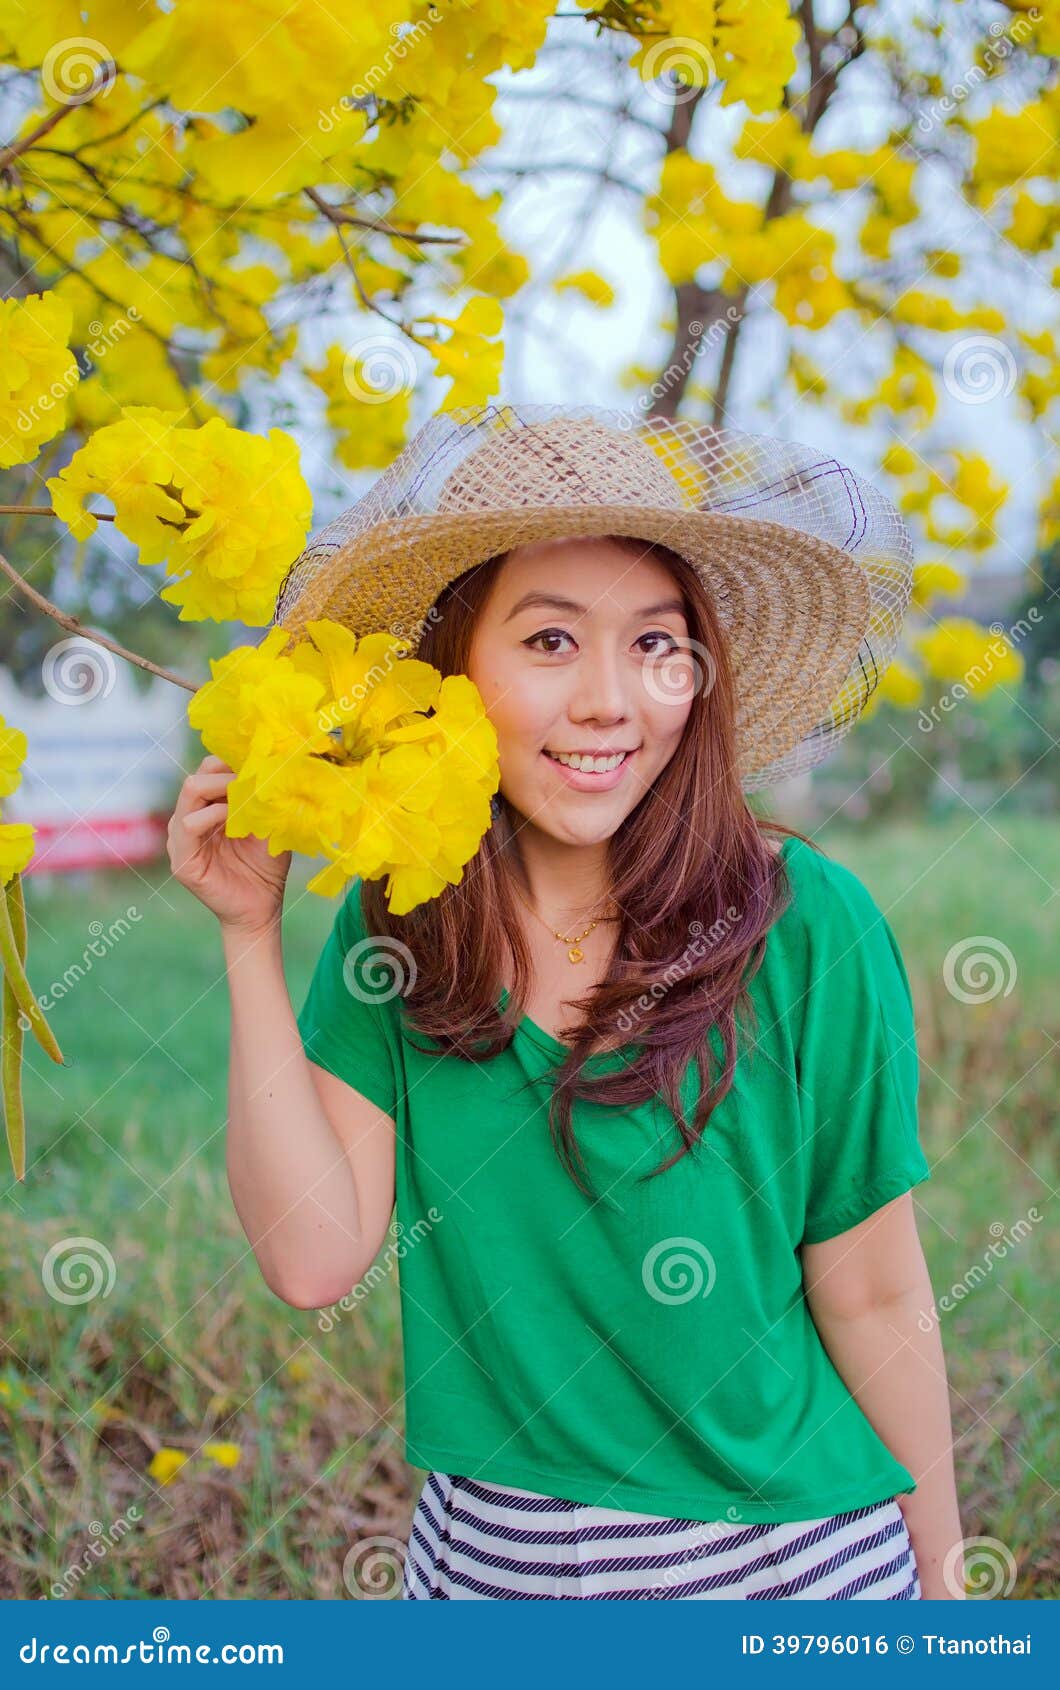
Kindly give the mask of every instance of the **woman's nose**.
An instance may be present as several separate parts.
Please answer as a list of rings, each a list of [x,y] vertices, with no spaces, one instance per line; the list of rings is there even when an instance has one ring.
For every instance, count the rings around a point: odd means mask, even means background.
[[[574,689],[569,708],[572,721],[597,719],[609,722],[625,718],[629,712],[628,682],[623,673],[620,657],[611,651],[591,654],[585,654],[577,666]]]

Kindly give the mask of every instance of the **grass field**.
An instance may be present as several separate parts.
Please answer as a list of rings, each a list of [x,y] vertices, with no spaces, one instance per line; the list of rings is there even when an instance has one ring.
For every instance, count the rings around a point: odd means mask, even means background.
[[[265,1287],[230,1202],[224,1166],[228,1014],[215,921],[157,866],[42,890],[29,881],[30,974],[68,1061],[57,1069],[27,1040],[28,1175],[23,1186],[0,1173],[0,1597],[344,1598],[343,1559],[361,1539],[405,1537],[420,1476],[402,1461],[397,1287],[392,1275],[326,1333],[314,1312],[289,1309]],[[861,876],[888,915],[903,950],[916,998],[922,1067],[921,1136],[934,1176],[914,1194],[936,1295],[951,1293],[941,1321],[951,1383],[964,1533],[1004,1544],[1018,1567],[1013,1597],[1055,1597],[1060,1555],[1051,1527],[1059,1430],[1049,1391],[1057,1249],[1050,1199],[1056,1180],[1059,897],[1055,822],[994,814],[941,826],[822,832],[818,841]],[[963,1003],[945,985],[944,962],[954,945],[977,934],[1002,942],[1015,961],[1015,982],[983,1002]],[[303,893],[308,872],[296,864],[284,926],[288,977],[297,1008],[335,905]],[[60,1300],[45,1282],[82,1292],[71,1252],[64,1267],[45,1260],[51,1245],[88,1238],[113,1285],[87,1302]],[[161,1447],[193,1457],[168,1484],[147,1472]],[[210,1441],[240,1448],[236,1466],[197,1453]]]

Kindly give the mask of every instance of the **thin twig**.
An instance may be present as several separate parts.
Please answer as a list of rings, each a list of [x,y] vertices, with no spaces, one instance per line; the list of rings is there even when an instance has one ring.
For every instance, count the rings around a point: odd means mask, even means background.
[[[0,148],[0,170],[5,169],[13,160],[32,148],[36,142],[51,131],[72,111],[94,99],[96,95],[110,86],[117,68],[112,62],[100,66],[101,74],[98,86],[83,98],[60,105],[25,136]]]
[[[368,218],[345,212],[326,201],[315,189],[306,188],[306,195],[317,208],[330,222],[368,230],[417,245],[434,244],[455,244],[468,239],[466,233],[459,232],[455,235],[434,235],[396,228],[383,220]]]
[[[199,691],[199,683],[187,680],[122,646],[101,633],[84,627],[79,619],[64,612],[30,585],[0,552],[0,568],[18,589],[39,609],[71,633],[100,645],[137,666],[193,693]]]

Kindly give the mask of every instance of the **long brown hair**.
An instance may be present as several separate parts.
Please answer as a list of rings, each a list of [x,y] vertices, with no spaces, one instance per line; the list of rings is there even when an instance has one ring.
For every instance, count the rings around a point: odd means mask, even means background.
[[[710,674],[710,685],[696,685],[687,725],[673,757],[608,842],[610,893],[619,911],[615,949],[606,976],[577,1006],[585,1018],[572,1030],[570,1053],[554,1071],[548,1123],[554,1146],[570,1176],[585,1191],[584,1164],[572,1126],[572,1103],[578,1098],[622,1108],[661,1096],[673,1116],[683,1143],[645,1178],[654,1178],[693,1148],[732,1083],[737,1058],[738,1016],[756,1022],[747,986],[763,961],[766,934],[787,905],[791,892],[783,864],[766,844],[766,831],[785,837],[796,831],[752,814],[743,795],[735,758],[734,688],[725,644],[707,592],[689,561],[666,547],[623,536],[610,536],[616,544],[667,566],[683,593],[692,659]],[[500,812],[460,880],[400,918],[387,913],[382,879],[361,884],[365,932],[401,939],[417,965],[403,1000],[410,1027],[434,1041],[433,1051],[485,1062],[509,1046],[532,980],[532,962],[518,922],[511,863],[518,850],[516,824],[502,798]],[[476,624],[504,555],[469,569],[444,589],[425,621],[415,654],[445,675],[466,672]],[[627,1029],[640,1050],[613,1073],[581,1073],[586,1057]],[[691,1059],[697,1062],[699,1086],[692,1122],[685,1121],[679,1088]],[[511,959],[513,987],[503,1015],[498,1003],[503,956]],[[722,1044],[720,1062],[707,1037],[715,1028]]]

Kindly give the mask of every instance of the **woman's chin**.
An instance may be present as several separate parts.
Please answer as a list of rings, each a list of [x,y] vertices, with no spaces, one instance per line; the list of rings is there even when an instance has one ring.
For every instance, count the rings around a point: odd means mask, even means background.
[[[588,805],[573,795],[568,799],[540,801],[522,813],[518,804],[511,805],[523,826],[530,826],[560,843],[575,846],[589,846],[598,844],[610,838],[626,818],[631,807],[625,799],[608,804],[603,796]]]

